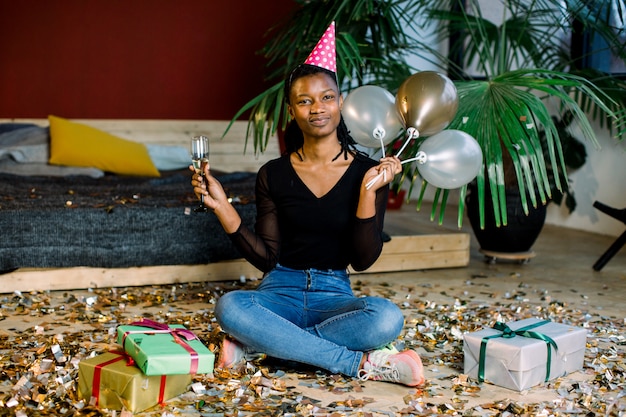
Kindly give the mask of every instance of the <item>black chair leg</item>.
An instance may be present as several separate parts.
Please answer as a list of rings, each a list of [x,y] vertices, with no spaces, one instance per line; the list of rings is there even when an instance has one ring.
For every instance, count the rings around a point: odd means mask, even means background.
[[[626,243],[626,232],[624,232],[609,248],[596,262],[593,266],[594,271],[600,271],[606,264]]]
[[[592,268],[596,271],[600,271],[608,262],[626,243],[626,232],[624,232],[595,263]],[[608,215],[626,224],[626,209],[615,209],[597,201],[593,202],[594,207]]]
[[[626,209],[616,209],[608,206],[600,202],[596,201],[592,204],[595,208],[612,217],[626,224]]]

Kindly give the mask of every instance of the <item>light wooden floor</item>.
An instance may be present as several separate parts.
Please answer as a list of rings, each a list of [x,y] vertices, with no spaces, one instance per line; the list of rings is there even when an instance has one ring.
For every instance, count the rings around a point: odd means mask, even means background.
[[[465,218],[461,231],[470,233],[470,258],[468,267],[392,274],[393,279],[404,280],[406,276],[428,276],[443,284],[452,277],[461,277],[467,279],[478,277],[492,277],[497,279],[493,284],[511,289],[511,284],[522,281],[552,287],[564,295],[574,295],[572,301],[578,302],[581,294],[586,294],[584,300],[591,305],[591,299],[602,309],[618,315],[626,316],[626,308],[623,301],[626,297],[626,245],[599,271],[594,271],[592,267],[598,259],[618,237],[597,234],[550,225],[545,225],[533,248],[536,256],[525,264],[511,261],[498,261],[494,264],[486,261],[473,234],[469,222]],[[459,230],[456,225],[456,211],[450,210],[442,226],[429,220],[430,208],[416,212],[413,203],[403,205],[401,210],[388,212],[385,230],[392,234],[433,233],[445,231],[452,233]],[[619,234],[626,226],[620,226]]]

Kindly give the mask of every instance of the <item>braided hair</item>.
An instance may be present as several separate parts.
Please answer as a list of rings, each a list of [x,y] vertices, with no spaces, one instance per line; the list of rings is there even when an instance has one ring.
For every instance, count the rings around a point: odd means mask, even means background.
[[[338,86],[336,73],[321,67],[307,64],[300,64],[291,72],[284,85],[284,96],[287,104],[290,105],[290,93],[293,84],[296,80],[305,76],[322,73],[327,75],[334,80],[336,85]],[[285,142],[286,154],[294,152],[302,159],[302,157],[299,152],[304,142],[303,134],[296,122],[292,120],[287,125],[284,138]],[[342,115],[337,130],[338,139],[341,146],[341,150],[333,160],[335,160],[343,154],[345,159],[348,160],[348,153],[354,154],[361,152],[355,148],[356,143],[349,132]]]

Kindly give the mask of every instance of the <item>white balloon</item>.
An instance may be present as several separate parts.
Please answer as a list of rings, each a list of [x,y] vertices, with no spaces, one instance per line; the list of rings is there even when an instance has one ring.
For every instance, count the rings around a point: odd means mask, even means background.
[[[462,131],[449,129],[432,136],[425,140],[419,148],[419,153],[423,153],[422,157],[417,166],[420,175],[431,185],[445,189],[459,188],[473,180],[477,175],[482,166],[483,155],[479,144],[472,136]]]
[[[365,147],[376,148],[389,144],[403,133],[404,127],[401,116],[395,105],[395,97],[385,89],[374,85],[365,85],[357,88],[350,92],[344,100],[342,114],[347,127],[355,141]]]

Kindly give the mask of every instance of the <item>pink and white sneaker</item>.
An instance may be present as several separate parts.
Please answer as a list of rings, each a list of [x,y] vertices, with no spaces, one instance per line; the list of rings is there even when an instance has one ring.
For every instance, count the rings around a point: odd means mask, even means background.
[[[358,374],[359,379],[364,380],[373,380],[397,383],[409,386],[417,386],[421,385],[425,382],[423,366],[422,362],[418,354],[412,350],[407,350],[399,352],[394,348],[385,347],[381,349],[375,350],[367,353],[366,361]]]
[[[228,337],[225,337],[221,345],[219,353],[219,357],[215,367],[223,369],[228,369],[234,372],[241,372],[245,369],[247,361],[255,361],[264,359],[267,355],[258,353],[250,354],[246,353],[242,345],[238,342]]]

